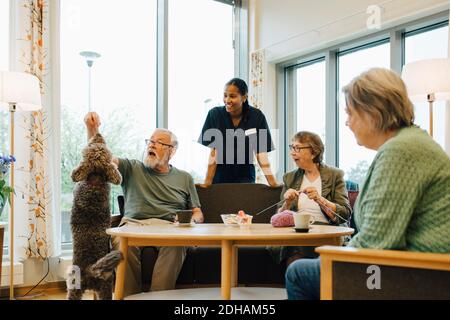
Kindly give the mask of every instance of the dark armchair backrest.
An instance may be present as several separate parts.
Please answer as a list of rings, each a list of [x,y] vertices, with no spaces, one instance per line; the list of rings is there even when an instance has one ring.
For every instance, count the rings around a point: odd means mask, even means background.
[[[119,195],[117,198],[119,206],[119,210],[120,214],[118,215],[112,215],[111,218],[111,227],[117,227],[119,224],[124,215],[125,210],[124,209],[124,197],[123,195]]]
[[[199,198],[206,223],[222,223],[220,214],[237,214],[239,210],[243,210],[248,214],[253,216],[253,223],[270,223],[271,216],[277,212],[277,207],[273,207],[257,216],[254,215],[260,211],[280,201],[280,195],[283,187],[273,188],[263,184],[246,183],[240,184],[214,184],[207,188],[196,187]]]
[[[207,188],[203,188],[196,186],[197,191],[206,223],[222,223],[220,215],[225,214],[236,213],[240,210],[244,210],[248,214],[253,215],[266,208],[280,201],[282,186],[273,188],[264,184],[246,183],[240,184],[214,184]],[[113,227],[117,226],[124,215],[124,198],[122,194],[117,197],[120,215],[112,216],[111,223]],[[255,223],[269,223],[271,216],[277,212],[277,206],[270,209],[253,218]],[[347,186],[350,190],[348,192],[352,209],[359,192],[357,184],[350,184],[346,181]],[[351,227],[355,228],[356,235],[356,227],[352,218],[351,223]]]
[[[118,201],[120,216],[124,217],[125,209],[124,205],[125,205],[124,197],[123,195],[119,195],[117,199],[118,199]]]
[[[357,198],[359,194],[359,184],[349,180],[346,180],[345,183],[346,183],[346,187],[351,208],[354,209],[354,206]],[[354,234],[351,236],[354,237],[358,232],[354,219],[353,211],[350,217],[350,222],[349,226],[355,230]]]
[[[431,270],[416,268],[412,268],[371,264],[349,263],[345,262],[333,261],[333,270],[332,274],[333,282],[333,299],[338,300],[418,300],[446,300],[450,299],[450,272],[441,270]],[[368,288],[368,284],[376,284],[375,277],[370,276],[375,273],[373,266],[377,266],[379,274],[379,287],[375,288]]]

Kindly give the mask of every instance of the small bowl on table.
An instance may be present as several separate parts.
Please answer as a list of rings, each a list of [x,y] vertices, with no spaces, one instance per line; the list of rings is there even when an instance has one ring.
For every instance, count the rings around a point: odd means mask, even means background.
[[[253,216],[249,215],[242,216],[244,217],[238,215],[237,217],[237,221],[238,225],[242,228],[249,228],[251,226],[252,222],[252,220]]]
[[[221,214],[221,218],[223,222],[226,226],[238,226],[237,214]]]

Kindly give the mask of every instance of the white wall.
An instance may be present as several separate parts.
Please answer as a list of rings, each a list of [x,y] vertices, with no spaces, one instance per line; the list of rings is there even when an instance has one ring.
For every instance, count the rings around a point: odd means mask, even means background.
[[[369,6],[378,5],[382,10],[381,20],[383,29],[443,11],[450,8],[450,1],[446,0],[389,0],[321,0],[317,1],[305,0],[254,0],[249,2],[252,18],[250,28],[250,51],[266,48],[269,62],[277,62],[331,45],[337,43],[374,32],[367,28],[367,21],[372,14],[365,12]]]
[[[380,30],[371,30],[367,28],[367,21],[371,14],[366,12],[367,8],[372,5],[378,5],[382,8],[381,15],[381,29],[386,29],[401,24],[428,16],[450,9],[450,0],[392,0],[388,1],[376,0],[321,0],[317,1],[307,0],[249,0],[249,7],[249,52],[265,49],[267,58],[266,75],[265,100],[262,108],[272,128],[277,128],[277,108],[275,64],[296,57],[370,34]],[[447,142],[447,150],[450,155],[450,136]],[[448,122],[450,126],[450,111],[448,111]],[[448,136],[450,135],[450,128],[447,128]]]

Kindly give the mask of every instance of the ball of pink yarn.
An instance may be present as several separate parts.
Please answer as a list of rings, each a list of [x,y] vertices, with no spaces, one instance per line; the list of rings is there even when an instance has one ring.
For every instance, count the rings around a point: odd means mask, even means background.
[[[294,220],[293,216],[294,212],[292,211],[286,210],[272,216],[270,221],[273,227],[290,227],[294,226]]]

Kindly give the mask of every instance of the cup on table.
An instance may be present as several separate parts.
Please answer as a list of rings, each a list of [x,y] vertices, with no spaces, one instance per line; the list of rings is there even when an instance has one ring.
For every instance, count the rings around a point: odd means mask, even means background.
[[[295,230],[298,232],[308,232],[312,223],[314,223],[313,215],[310,213],[306,211],[302,211],[298,212],[293,215],[294,219]]]
[[[193,213],[193,210],[180,210],[176,211],[177,216],[177,220],[180,225],[190,225]]]

